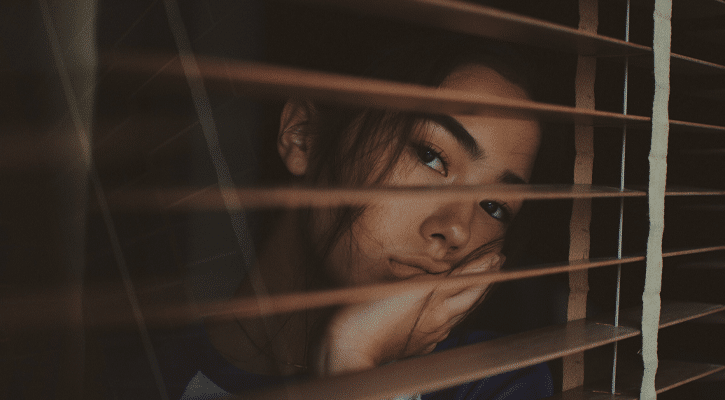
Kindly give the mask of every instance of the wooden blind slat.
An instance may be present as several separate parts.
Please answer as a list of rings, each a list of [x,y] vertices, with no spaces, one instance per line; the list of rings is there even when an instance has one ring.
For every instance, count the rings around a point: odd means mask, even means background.
[[[712,314],[721,311],[725,310],[725,305],[700,303],[680,302],[676,302],[664,301],[662,307],[660,318],[660,329]]]
[[[364,13],[399,19],[432,27],[479,36],[585,55],[616,56],[639,54],[651,51],[648,47],[549,22],[504,11],[489,7],[459,1],[443,0],[399,0],[395,1],[379,0],[305,0],[305,2],[319,3],[335,7],[340,7]]]
[[[699,188],[675,186],[671,186],[666,188],[664,192],[666,197],[696,196],[721,196],[725,195],[725,189],[719,189]],[[641,185],[632,185],[627,188],[636,192],[644,191],[647,189]]]
[[[725,189],[717,190],[719,189],[708,189],[688,188],[684,188],[672,187],[665,190],[665,196],[721,196],[725,195]]]
[[[677,120],[670,120],[670,129],[672,133],[714,133],[718,132],[725,133],[725,126],[698,123],[694,122],[681,121]]]
[[[720,64],[699,59],[675,53],[671,53],[671,66],[673,75],[720,75],[725,74],[725,66]],[[645,55],[637,55],[630,58],[630,61],[634,66],[647,69],[652,71],[653,65],[653,60],[651,54]]]
[[[655,380],[655,392],[659,394],[693,381],[716,373],[725,370],[725,366],[703,363],[688,362],[671,360],[660,360]],[[618,379],[618,387],[621,393],[634,395],[640,392],[640,384],[639,377],[641,374],[641,370],[637,372],[631,372],[623,374]]]
[[[705,324],[720,325],[725,325],[725,312],[721,312],[719,313],[714,313],[703,317],[696,320],[697,323]]]
[[[647,117],[592,110],[470,93],[456,90],[432,88],[425,86],[312,71],[252,62],[197,57],[196,61],[210,91],[217,87],[228,90],[229,85],[252,96],[272,97],[285,99],[291,97],[305,97],[337,104],[365,106],[395,110],[404,110],[455,115],[495,115],[500,117],[525,118],[588,125],[613,126],[647,124],[651,118]],[[158,74],[169,77],[184,78],[184,73],[178,58],[165,55],[144,55],[115,53],[106,55],[103,60],[117,72],[142,73],[151,76]]]
[[[725,370],[725,366],[719,365],[666,360],[660,360],[655,381],[655,391],[659,394],[685,384],[714,374]],[[641,370],[639,372],[622,374],[618,379],[617,394],[613,396],[607,392],[605,383],[591,385],[585,388],[580,387],[561,393],[549,399],[556,400],[634,400],[638,398]]]
[[[0,169],[16,170],[36,166],[51,162],[63,162],[70,152],[67,144],[60,137],[52,136],[37,138],[24,136],[20,137],[0,137]],[[169,139],[162,136],[163,132],[158,129],[158,125],[181,124],[190,124],[192,121],[164,118],[149,118],[135,121],[132,128],[126,127],[123,132],[124,137],[120,139],[112,134],[99,139],[96,149],[103,152],[106,159],[96,160],[96,163],[121,163],[136,153],[124,146],[111,146],[118,141],[133,141],[136,145],[135,149],[160,145]],[[674,120],[670,120],[670,129],[673,134],[725,133],[725,126]],[[701,149],[688,151],[689,153],[706,154],[720,154],[725,153],[725,149]],[[628,126],[643,128],[648,127],[647,121],[623,121]],[[7,131],[21,130],[13,126],[3,125]],[[95,121],[96,125],[103,125],[104,121]],[[101,126],[98,131],[110,130]],[[149,151],[154,151],[155,147],[150,147]]]
[[[632,395],[616,394],[612,394],[608,391],[600,389],[593,390],[589,388],[585,388],[582,386],[564,391],[548,398],[548,400],[637,400],[639,397]]]
[[[521,368],[635,336],[640,331],[625,327],[616,327],[580,320],[561,325],[523,333],[481,343],[461,347],[412,359],[406,359],[371,370],[353,374],[321,379],[314,381],[294,384],[261,392],[243,394],[237,398],[252,399],[285,398],[300,400],[307,399],[379,399],[421,392],[428,392]]]
[[[721,365],[705,364],[666,360],[661,360],[656,378],[656,392],[659,394],[695,380],[708,376],[721,371],[725,370],[725,366]]]
[[[148,324],[155,325],[178,325],[185,324],[206,316],[220,316],[234,312],[239,316],[253,317],[263,315],[255,299],[241,299],[198,305],[193,308],[182,302],[183,281],[136,283],[140,297],[145,305],[144,312]],[[284,294],[270,297],[271,313],[286,312],[342,304],[370,301],[383,298],[421,284],[421,283],[400,282],[321,292]],[[70,323],[57,308],[63,306],[58,300],[59,295],[52,291],[41,293],[13,293],[6,291],[1,300],[8,306],[0,311],[0,316],[10,330],[33,329],[37,327],[62,326]],[[456,285],[485,284],[557,274],[571,271],[633,263],[644,260],[644,256],[637,255],[621,258],[600,258],[571,262],[532,266],[518,269],[473,275],[453,279],[434,277],[422,284],[431,286],[442,284]],[[119,306],[125,301],[125,294],[119,285],[98,285],[86,287],[88,310],[85,319],[89,326],[106,327],[126,326],[134,323],[131,313]],[[725,250],[725,246],[664,252],[663,257],[670,257]],[[612,318],[597,318],[596,321],[610,323]],[[716,312],[704,305],[703,313]]]
[[[438,89],[417,85],[304,70],[253,62],[197,57],[199,68],[211,90],[216,87],[227,89],[232,84],[239,90],[255,96],[283,98],[296,97],[306,97],[343,104],[413,111],[454,114],[493,114],[518,118],[531,118],[549,121],[582,125],[623,127],[649,127],[650,117],[601,111],[528,101],[498,98],[489,96],[479,96],[452,90]],[[106,54],[103,60],[117,72],[154,74],[158,73],[179,78],[183,77],[183,70],[176,56],[127,54]],[[670,120],[675,132],[692,133],[725,132],[725,127],[686,121]]]
[[[267,297],[269,307],[265,314],[254,297],[200,304],[192,307],[183,302],[183,281],[137,283],[138,293],[145,306],[143,311],[147,322],[152,325],[177,325],[186,324],[207,316],[221,316],[234,314],[240,317],[254,317],[270,313],[281,313],[321,307],[377,300],[408,290],[426,285],[432,288],[442,285],[460,287],[529,278],[585,269],[644,261],[644,255],[621,258],[604,258],[554,264],[532,266],[519,269],[475,274],[453,278],[432,277],[422,282],[406,281],[323,291],[292,293]],[[8,328],[14,330],[33,329],[37,327],[61,326],[69,323],[56,308],[63,305],[58,300],[59,294],[53,291],[38,293],[13,293],[5,291],[1,300],[8,306],[0,310],[0,316]],[[120,307],[125,301],[124,289],[118,285],[97,285],[87,287],[86,301],[88,305],[86,325],[99,327],[124,326],[134,323],[130,311]]]
[[[670,251],[663,253],[663,257],[669,257],[687,255],[725,250],[725,245],[721,246],[716,246],[708,247],[693,249],[686,249],[682,250]]]
[[[400,0],[393,2],[382,0],[371,1],[357,0],[305,0],[306,2],[323,3],[327,5],[347,8],[362,12],[397,18],[429,26],[490,38],[587,55],[605,56],[620,55],[632,56],[631,61],[641,67],[652,69],[651,48],[638,44],[604,36],[598,34],[504,11],[489,7],[456,1],[444,0]],[[725,66],[715,63],[671,52],[672,73],[677,74],[725,74]]]
[[[425,193],[425,201],[439,202],[448,201],[481,200],[481,196],[502,200],[543,200],[644,197],[645,192],[637,188],[620,191],[616,188],[581,184],[573,185],[501,185],[463,186],[388,188],[312,188],[290,187],[221,189],[215,185],[204,189],[185,188],[120,190],[109,194],[109,205],[115,210],[152,210],[160,208],[181,212],[195,210],[208,211],[224,209],[222,194],[233,194],[239,198],[238,206],[242,208],[271,208],[330,207],[344,205],[359,205],[382,199],[392,199],[400,201],[421,201],[421,195]],[[665,192],[665,196],[725,196],[725,190],[720,190],[685,188],[672,188]]]
[[[703,75],[720,75],[725,74],[725,66],[715,63],[683,55],[672,53],[671,56],[671,66],[673,74],[685,74],[690,75],[694,74]]]
[[[374,201],[384,200],[440,202],[447,201],[480,201],[482,196],[503,201],[524,200],[547,200],[581,198],[604,198],[641,197],[645,196],[645,192],[629,190],[621,191],[617,188],[588,185],[539,185],[493,184],[494,185],[421,187],[349,188],[313,188],[291,187],[219,189],[216,185],[203,189],[154,189],[120,190],[109,194],[109,205],[115,209],[138,210],[149,210],[156,209],[160,206],[172,211],[205,210],[224,209],[222,194],[235,195],[238,199],[238,206],[242,208],[270,208],[279,207],[294,208],[315,206],[320,207],[367,204]]]
[[[722,311],[725,311],[725,305],[689,302],[663,301],[660,316],[659,328],[662,329],[677,324],[702,317]],[[622,310],[620,314],[620,325],[639,329],[641,322],[642,306]],[[595,321],[606,323],[610,323],[614,318],[610,316],[595,317]]]

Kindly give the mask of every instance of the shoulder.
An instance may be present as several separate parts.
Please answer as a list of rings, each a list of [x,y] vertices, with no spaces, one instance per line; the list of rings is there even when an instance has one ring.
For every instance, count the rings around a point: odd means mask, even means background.
[[[546,363],[536,365],[504,373],[462,385],[423,395],[422,400],[441,400],[445,399],[468,400],[498,399],[517,400],[541,399],[553,395],[553,383],[549,369]],[[435,351],[440,351],[451,348],[491,340],[501,336],[495,333],[486,331],[465,331],[451,336],[436,347]]]
[[[121,335],[115,334],[103,339],[105,366],[99,376],[105,387],[106,397],[122,399],[159,397],[160,388],[156,379],[160,379],[170,400],[203,398],[208,399],[259,388],[280,383],[284,377],[258,375],[240,369],[229,362],[214,348],[202,323],[195,323],[178,329],[156,330],[150,332],[153,353],[149,354],[132,334]],[[150,366],[152,359],[159,374],[152,371],[156,368]]]
[[[260,388],[281,383],[286,379],[282,377],[255,374],[241,369],[232,364],[221,355],[213,346],[205,328],[201,323],[189,328],[184,335],[178,336],[167,341],[165,347],[170,351],[163,351],[159,361],[171,399],[184,399],[203,398],[207,399]]]

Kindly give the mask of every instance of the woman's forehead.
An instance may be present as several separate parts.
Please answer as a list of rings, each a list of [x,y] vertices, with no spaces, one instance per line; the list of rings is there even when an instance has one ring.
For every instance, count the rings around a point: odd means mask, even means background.
[[[470,115],[466,116],[458,115],[453,117],[472,137],[481,151],[482,158],[487,170],[509,170],[528,181],[539,145],[541,133],[539,123],[535,121],[490,115]],[[441,87],[447,89],[462,90],[478,94],[489,95],[507,98],[528,99],[525,90],[489,67],[481,64],[467,64],[455,69],[444,81]]]
[[[447,89],[461,90],[475,93],[492,95],[505,98],[524,99],[528,99],[526,92],[523,88],[512,82],[490,67],[480,64],[465,64],[454,69],[450,75],[444,80],[440,87]]]

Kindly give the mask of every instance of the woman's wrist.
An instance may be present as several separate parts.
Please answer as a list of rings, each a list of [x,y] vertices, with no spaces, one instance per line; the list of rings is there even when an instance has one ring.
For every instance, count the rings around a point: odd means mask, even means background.
[[[344,337],[339,337],[334,330],[328,331],[319,345],[315,359],[315,373],[320,376],[331,376],[365,370],[374,368],[377,364],[373,358],[359,347],[346,341]]]
[[[320,358],[318,359],[319,363],[315,372],[320,376],[331,376],[371,369],[376,367],[377,363],[370,357],[358,351],[338,347],[334,345],[324,347],[325,351],[319,353]],[[389,400],[421,400],[421,394],[411,394],[413,395],[399,396]]]
[[[348,349],[341,349],[339,350],[333,350],[328,353],[325,362],[324,375],[330,376],[366,370],[374,368],[377,364],[370,357],[357,351],[352,351]]]

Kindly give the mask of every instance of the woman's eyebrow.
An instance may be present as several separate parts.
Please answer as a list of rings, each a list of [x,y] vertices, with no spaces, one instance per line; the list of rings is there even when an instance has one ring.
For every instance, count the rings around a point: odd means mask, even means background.
[[[438,124],[447,130],[455,139],[470,155],[474,161],[482,158],[484,154],[473,137],[456,119],[448,115],[440,114],[429,114],[424,117]]]

